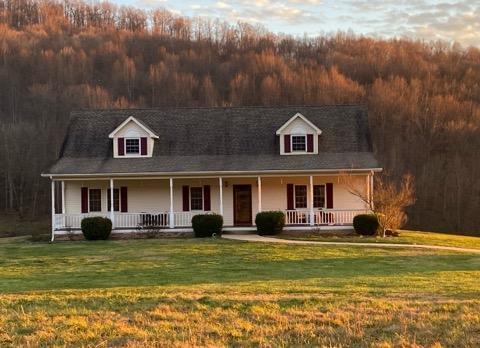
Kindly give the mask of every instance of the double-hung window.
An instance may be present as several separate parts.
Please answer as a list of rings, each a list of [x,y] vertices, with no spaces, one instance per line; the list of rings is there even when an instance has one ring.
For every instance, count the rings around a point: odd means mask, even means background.
[[[325,185],[314,185],[313,190],[313,202],[314,208],[325,208]]]
[[[190,190],[190,205],[191,210],[203,210],[203,188],[201,187],[191,187]]]
[[[125,154],[130,155],[136,155],[140,154],[140,139],[138,138],[126,138],[125,141]]]
[[[295,185],[295,209],[307,208],[307,186],[305,185]]]
[[[101,189],[90,189],[89,192],[89,212],[99,212],[102,210],[101,197]]]
[[[306,135],[292,135],[291,138],[291,151],[294,152],[305,152],[306,150]]]

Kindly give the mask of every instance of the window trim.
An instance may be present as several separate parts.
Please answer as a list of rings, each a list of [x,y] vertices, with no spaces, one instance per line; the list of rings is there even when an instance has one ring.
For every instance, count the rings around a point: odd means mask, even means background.
[[[141,137],[124,137],[124,156],[121,157],[138,157],[142,156],[141,153]],[[137,140],[138,142],[138,152],[134,153],[128,153],[127,150],[127,140]]]
[[[97,213],[98,212],[102,212],[103,209],[102,204],[102,189],[98,188],[89,188],[88,191],[88,213],[93,212]],[[100,191],[99,199],[100,203],[100,210],[91,210],[91,191],[94,190]]]
[[[204,210],[204,190],[203,186],[190,186],[189,189],[189,205],[190,211],[203,212]],[[202,208],[200,209],[193,209],[192,206],[192,189],[200,189],[201,191],[201,204]]]
[[[290,149],[291,153],[306,153],[308,149],[307,138],[307,134],[290,134]],[[305,144],[304,150],[294,150],[293,147],[293,138],[296,137],[303,137],[304,139],[304,146]]]
[[[318,185],[313,185],[313,208],[316,209],[326,209],[326,184],[316,184]],[[315,206],[315,187],[322,187],[323,185],[324,200],[324,204],[322,207],[318,206]]]
[[[308,186],[304,184],[294,184],[293,196],[294,210],[301,209],[308,209]],[[297,196],[296,191],[296,187],[303,187],[301,186],[305,187],[305,197],[306,201],[305,207],[297,207],[297,199],[296,201]]]

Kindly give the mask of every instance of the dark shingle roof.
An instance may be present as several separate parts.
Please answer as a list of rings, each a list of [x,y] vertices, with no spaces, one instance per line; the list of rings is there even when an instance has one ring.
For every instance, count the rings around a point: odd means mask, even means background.
[[[198,172],[210,171],[221,172],[225,171],[302,170],[357,169],[377,168],[378,164],[373,155],[366,111],[363,106],[341,106],[285,107],[183,108],[104,110],[78,111],[73,113],[60,158],[49,170],[47,174],[78,174]],[[129,116],[133,116],[157,134],[160,138],[155,140],[154,153],[152,158],[112,158],[112,140],[107,136]],[[279,155],[279,137],[274,133],[298,111],[321,130],[318,155],[305,155],[283,156]]]

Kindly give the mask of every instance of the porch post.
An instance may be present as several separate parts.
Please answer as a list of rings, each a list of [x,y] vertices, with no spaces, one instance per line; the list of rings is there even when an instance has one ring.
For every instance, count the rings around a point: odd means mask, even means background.
[[[262,212],[262,188],[261,184],[262,184],[260,175],[259,177],[258,175],[257,179],[258,185],[258,212]]]
[[[372,170],[370,177],[370,205],[373,210],[374,207],[374,173]]]
[[[219,211],[220,215],[224,216],[223,215],[223,181],[222,177],[219,177],[219,204],[220,206]]]
[[[65,226],[66,224],[66,215],[65,217],[66,212],[65,193],[65,182],[63,179],[61,182],[61,191],[62,209],[61,211],[62,215],[62,225]]]
[[[309,212],[310,218],[310,226],[314,226],[315,223],[314,218],[313,198],[313,177],[314,176],[310,175],[309,180],[310,187],[309,192],[309,200],[310,214]]]
[[[110,180],[110,219],[112,223],[112,229],[116,228],[115,227],[114,214],[114,182],[112,178]]]
[[[55,236],[55,182],[52,177],[51,180],[51,211],[52,217],[51,215],[52,221],[52,229],[51,240],[53,243]]]
[[[366,198],[367,202],[366,203],[367,209],[370,209],[371,199],[371,190],[370,185],[371,183],[370,178],[371,174],[369,173],[366,177]]]
[[[170,201],[169,220],[169,228],[174,228],[174,220],[173,201],[173,178],[169,178],[170,192]]]

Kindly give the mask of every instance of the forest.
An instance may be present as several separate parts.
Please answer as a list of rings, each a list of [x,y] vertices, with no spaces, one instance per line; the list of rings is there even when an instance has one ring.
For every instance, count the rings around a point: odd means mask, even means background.
[[[428,42],[403,39],[378,39],[342,33],[315,37],[295,37],[271,33],[263,27],[203,18],[188,18],[160,9],[146,11],[131,7],[120,7],[107,2],[89,3],[79,1],[25,0],[0,0],[0,214],[16,214],[23,219],[36,219],[49,215],[49,180],[39,176],[58,156],[72,109],[88,108],[119,108],[185,106],[286,105],[363,104],[368,106],[374,148],[382,166],[393,180],[400,180],[404,174],[411,173],[414,177],[416,202],[408,211],[408,228],[465,233],[480,229],[480,49],[441,42]]]

